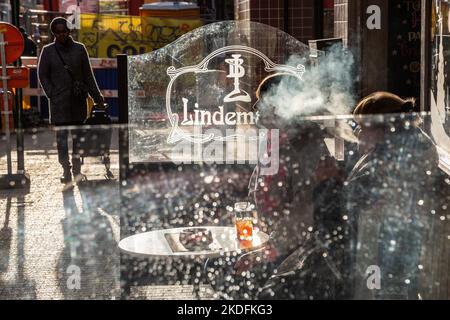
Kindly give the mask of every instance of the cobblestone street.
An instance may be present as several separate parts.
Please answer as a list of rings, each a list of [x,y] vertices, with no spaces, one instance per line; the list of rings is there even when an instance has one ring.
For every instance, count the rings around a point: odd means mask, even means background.
[[[44,131],[25,135],[25,168],[31,179],[31,185],[29,190],[18,189],[0,190],[0,299],[120,299],[120,261],[118,248],[120,216],[120,204],[118,174],[117,132],[114,132],[111,153],[111,170],[116,178],[111,181],[104,180],[105,168],[98,158],[86,158],[81,171],[87,176],[88,181],[65,190],[59,180],[62,171],[58,162],[53,131]],[[159,299],[193,299],[192,286],[133,287],[131,293],[134,298]],[[4,175],[7,171],[4,135],[2,136],[0,146],[0,172]],[[17,172],[17,152],[13,151],[13,172]],[[207,297],[208,292],[203,288],[200,296]],[[14,147],[16,136],[12,135],[12,143]]]

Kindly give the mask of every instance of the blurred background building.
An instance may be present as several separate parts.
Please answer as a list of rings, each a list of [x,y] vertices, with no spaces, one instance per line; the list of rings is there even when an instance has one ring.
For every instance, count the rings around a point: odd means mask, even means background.
[[[64,15],[74,22],[73,38],[86,44],[100,86],[109,100],[113,117],[117,116],[115,57],[118,53],[140,54],[160,48],[173,41],[183,34],[205,24],[226,20],[250,20],[269,25],[284,31],[306,44],[311,43],[315,48],[324,50],[332,42],[320,39],[336,39],[352,52],[355,58],[355,97],[358,98],[376,90],[387,90],[405,97],[420,97],[421,44],[420,37],[421,5],[420,0],[387,1],[379,0],[200,0],[193,1],[118,0],[20,0],[20,21],[28,36],[36,43],[38,56],[42,46],[53,40],[47,26],[53,17]],[[36,58],[22,59],[32,70],[32,76],[27,104],[29,108],[38,106],[40,117],[48,117],[45,98],[38,101],[37,83],[33,69],[37,65]],[[11,21],[10,1],[0,0],[0,14],[3,21]],[[379,28],[368,28],[368,19],[379,19]],[[378,18],[370,10],[374,6],[380,9]],[[78,9],[77,21],[74,14]]]

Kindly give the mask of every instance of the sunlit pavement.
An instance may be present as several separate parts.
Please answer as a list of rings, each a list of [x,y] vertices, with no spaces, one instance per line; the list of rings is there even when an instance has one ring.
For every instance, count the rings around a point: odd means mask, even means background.
[[[105,168],[98,158],[86,158],[81,171],[87,176],[87,182],[65,190],[59,180],[62,171],[58,162],[53,132],[45,131],[25,135],[25,168],[31,179],[30,190],[0,190],[0,299],[120,299],[120,263],[118,247],[119,238],[120,206],[118,171],[117,132],[114,132],[111,153],[111,168],[116,180],[108,181],[104,179]],[[194,298],[192,286],[131,287],[131,297],[141,299],[190,299]],[[7,171],[4,136],[0,136],[0,173],[4,175]],[[211,297],[211,292],[203,288],[200,292],[201,299]],[[13,150],[13,172],[17,167],[17,155]],[[12,136],[14,150],[16,136]]]
[[[144,299],[167,300],[192,300],[197,299],[194,293],[194,289],[192,285],[168,285],[164,286],[140,286],[132,287],[130,291],[130,299]],[[213,290],[210,285],[205,284],[200,286],[199,294],[199,298],[209,300],[217,298],[216,294]]]

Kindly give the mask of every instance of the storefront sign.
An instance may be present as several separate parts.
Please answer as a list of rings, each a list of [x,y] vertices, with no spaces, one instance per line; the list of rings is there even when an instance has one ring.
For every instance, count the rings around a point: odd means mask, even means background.
[[[388,50],[389,54],[388,63],[389,67],[388,74],[388,89],[403,97],[414,97],[419,100],[420,84],[420,58],[421,60],[420,51],[421,28],[420,19],[420,1],[402,0],[404,1],[393,1],[389,2],[389,12],[396,19],[392,19],[389,23]]]
[[[174,41],[183,34],[192,30],[202,25],[201,20],[191,19],[167,19],[146,17],[119,15],[109,15],[81,14],[81,27],[78,37],[78,41],[84,43],[89,53],[90,57],[103,58],[114,58],[118,54],[125,53],[130,55],[134,55],[146,53],[162,47]]]

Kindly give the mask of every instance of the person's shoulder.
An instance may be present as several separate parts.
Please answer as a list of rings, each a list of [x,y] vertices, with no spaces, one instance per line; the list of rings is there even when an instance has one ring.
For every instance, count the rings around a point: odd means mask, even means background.
[[[83,55],[87,55],[89,57],[88,51],[86,47],[83,43],[77,41],[73,41],[73,44],[75,49],[78,54]]]
[[[84,44],[80,42],[74,40],[73,43],[73,45],[77,48],[82,50],[86,50],[86,48]]]
[[[42,51],[47,50],[55,45],[55,44],[56,43],[52,42],[48,44],[44,46],[43,45]]]
[[[38,60],[44,60],[53,59],[50,56],[52,55],[52,51],[54,50],[51,50],[54,45],[54,43],[52,42],[42,47],[40,54],[40,59]]]

